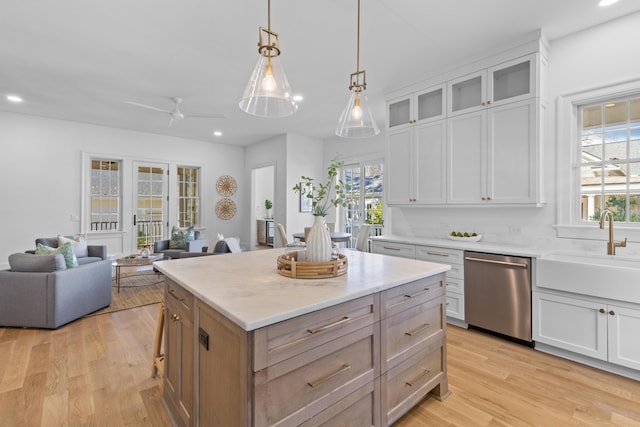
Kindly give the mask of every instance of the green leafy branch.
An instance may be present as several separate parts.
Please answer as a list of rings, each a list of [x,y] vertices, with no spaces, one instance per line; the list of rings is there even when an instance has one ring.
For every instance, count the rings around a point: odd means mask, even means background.
[[[340,169],[345,163],[334,158],[327,170],[327,181],[324,183],[315,183],[313,178],[304,176],[301,177],[303,182],[295,185],[293,188],[294,191],[311,200],[312,204],[312,213],[316,216],[326,216],[331,205],[335,207],[340,206],[347,207],[347,192],[350,187],[339,178],[337,179]],[[335,190],[335,197],[331,199],[332,189]]]

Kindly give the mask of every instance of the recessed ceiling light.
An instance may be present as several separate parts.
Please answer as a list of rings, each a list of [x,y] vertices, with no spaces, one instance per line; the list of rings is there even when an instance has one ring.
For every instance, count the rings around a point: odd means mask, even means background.
[[[599,5],[599,6],[604,7],[609,6],[618,2],[618,0],[600,0]]]
[[[14,95],[8,95],[7,94],[6,99],[11,102],[18,103],[22,102],[23,100],[20,96]]]
[[[304,99],[302,95],[295,95],[294,94],[293,99],[295,102],[299,102],[303,100]]]
[[[214,130],[213,135],[217,137],[221,137],[222,136],[222,132],[220,131],[215,131]]]

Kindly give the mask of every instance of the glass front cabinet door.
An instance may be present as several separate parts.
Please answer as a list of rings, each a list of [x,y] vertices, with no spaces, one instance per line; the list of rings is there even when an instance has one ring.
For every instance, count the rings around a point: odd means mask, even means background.
[[[388,125],[389,129],[397,129],[410,126],[416,124],[441,119],[445,117],[445,106],[446,102],[445,91],[445,84],[434,87],[402,97],[393,100],[388,103]]]

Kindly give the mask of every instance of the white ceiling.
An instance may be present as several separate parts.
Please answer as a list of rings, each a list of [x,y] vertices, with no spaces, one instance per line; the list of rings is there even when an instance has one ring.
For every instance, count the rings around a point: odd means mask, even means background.
[[[247,145],[278,134],[293,133],[320,138],[332,137],[339,116],[347,101],[349,74],[355,71],[357,0],[273,0],[271,6],[271,28],[280,34],[282,53],[281,59],[294,93],[305,96],[296,115],[280,119],[255,118],[240,111],[237,104],[257,59],[258,26],[267,26],[267,0],[120,0],[98,1],[76,0],[2,0],[0,8],[0,108],[2,110],[229,144]],[[640,0],[623,0],[607,8],[599,8],[596,0],[362,0],[361,25],[361,67],[367,70],[368,96],[381,129],[384,124],[384,93],[423,79],[467,58],[477,59],[541,28],[548,41],[640,10]],[[184,113],[225,113],[226,119],[185,119],[168,128],[169,116],[124,103],[130,101],[171,108],[170,97],[182,97]],[[19,94],[25,101],[14,105],[5,100],[5,94]],[[211,136],[214,129],[224,133],[219,139]]]

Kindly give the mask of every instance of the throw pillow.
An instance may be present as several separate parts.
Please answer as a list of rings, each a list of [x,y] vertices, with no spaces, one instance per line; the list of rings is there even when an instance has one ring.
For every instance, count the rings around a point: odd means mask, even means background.
[[[43,245],[39,243],[36,249],[36,255],[59,254],[64,255],[65,263],[67,268],[73,268],[78,266],[78,262],[70,243],[66,243],[62,245],[57,248],[53,248]]]
[[[17,253],[9,256],[9,262],[10,270],[14,272],[43,272],[47,273],[66,269],[66,264],[63,255],[59,254],[54,254],[38,256],[37,255],[22,253]]]
[[[174,226],[171,231],[171,236],[169,244],[169,248],[174,249],[186,249],[186,242],[195,240],[195,231],[194,227],[190,227],[184,231],[178,227]]]
[[[84,257],[88,256],[88,249],[87,242],[82,236],[77,236],[73,238],[69,238],[58,234],[58,246],[62,246],[65,243],[70,243],[74,253],[78,257]]]

